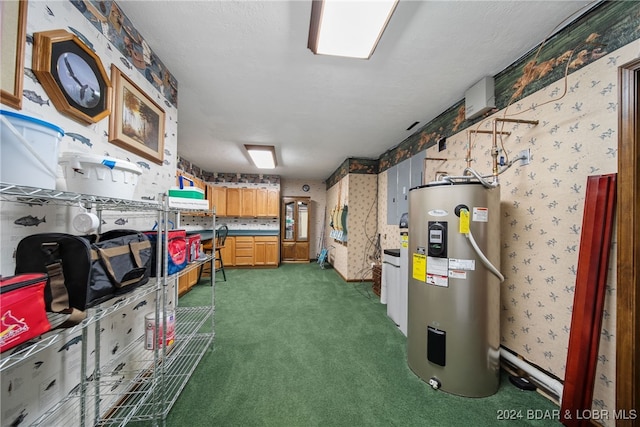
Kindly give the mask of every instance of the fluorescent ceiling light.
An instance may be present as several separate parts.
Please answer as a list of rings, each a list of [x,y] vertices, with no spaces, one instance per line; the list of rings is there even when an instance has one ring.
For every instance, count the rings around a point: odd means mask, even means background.
[[[370,58],[399,0],[313,0],[312,7],[308,47],[314,54],[319,54],[350,57],[366,59]]]
[[[257,168],[264,169],[274,169],[276,165],[276,159],[275,150],[274,146],[260,145],[246,145],[245,143],[245,148],[250,156],[254,164]]]

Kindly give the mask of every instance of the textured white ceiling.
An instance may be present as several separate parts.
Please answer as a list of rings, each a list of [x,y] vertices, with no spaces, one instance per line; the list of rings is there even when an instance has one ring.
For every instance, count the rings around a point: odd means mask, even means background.
[[[118,3],[151,47],[178,80],[178,154],[206,170],[215,172],[270,173],[296,179],[325,179],[348,157],[377,158],[464,97],[465,90],[486,75],[495,75],[536,46],[558,25],[591,2],[582,0],[506,1],[400,1],[371,60],[363,60],[313,55],[307,46],[311,1],[128,1]],[[272,171],[261,171],[252,166],[242,146],[248,144],[274,144],[278,157],[278,167]],[[404,130],[416,121],[421,123],[410,131]]]

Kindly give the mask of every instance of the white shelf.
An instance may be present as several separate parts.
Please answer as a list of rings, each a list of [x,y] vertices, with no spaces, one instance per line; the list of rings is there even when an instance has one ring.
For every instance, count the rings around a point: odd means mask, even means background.
[[[211,275],[212,299],[197,307],[176,307],[176,327],[174,344],[167,349],[145,350],[144,345],[144,333],[118,352],[117,358],[100,361],[101,320],[129,307],[133,307],[155,293],[156,313],[166,313],[169,308],[167,291],[169,280],[176,280],[176,294],[174,298],[177,305],[177,277],[210,262],[213,271],[213,256],[207,256],[174,275],[150,279],[148,283],[126,294],[87,310],[87,319],[72,328],[50,331],[31,343],[0,355],[0,373],[35,357],[55,345],[59,345],[70,336],[82,334],[82,367],[77,386],[38,417],[32,425],[113,425],[124,426],[133,421],[154,421],[164,420],[198,364],[206,352],[211,349],[214,338],[214,299],[215,275]],[[0,183],[0,200],[29,204],[45,204],[94,207],[98,210],[154,211],[158,217],[158,224],[168,224],[169,211],[178,215],[183,211],[206,213],[212,216],[212,229],[215,229],[215,211],[170,206],[165,195],[160,194],[157,201],[136,201],[110,198]],[[86,344],[90,333],[95,335],[95,357],[88,358]],[[167,258],[166,244],[161,250],[161,259]],[[160,227],[159,233],[165,232],[164,227]],[[128,360],[123,365],[120,360]]]

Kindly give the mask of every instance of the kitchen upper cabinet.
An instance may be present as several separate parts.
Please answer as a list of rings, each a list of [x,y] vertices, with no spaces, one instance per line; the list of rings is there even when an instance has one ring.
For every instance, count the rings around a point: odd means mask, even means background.
[[[227,211],[226,207],[227,205],[227,187],[215,186],[207,183],[207,197],[209,204],[210,209],[215,208],[216,216],[227,216]]]
[[[279,191],[277,188],[267,187],[256,188],[255,216],[260,217],[266,217],[275,218],[279,217]]]
[[[281,249],[282,262],[309,262],[309,231],[310,197],[284,197],[282,204]]]
[[[240,188],[228,188],[226,192],[226,210],[227,216],[240,216],[241,212],[241,205],[242,201]]]
[[[256,216],[256,211],[255,207],[256,203],[256,188],[241,188],[241,212],[240,216],[245,217],[252,217]]]
[[[279,189],[270,187],[252,188],[240,188],[228,187],[226,190],[226,210],[225,214],[218,214],[218,216],[245,217],[262,217],[279,218]]]

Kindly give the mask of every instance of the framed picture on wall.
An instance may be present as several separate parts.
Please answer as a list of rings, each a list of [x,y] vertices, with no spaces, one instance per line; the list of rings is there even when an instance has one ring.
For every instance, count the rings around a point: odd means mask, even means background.
[[[2,59],[0,63],[0,102],[16,109],[21,109],[22,105],[23,77],[24,49],[26,38],[27,0],[4,0],[0,2],[0,26],[1,32],[0,39],[1,43]]]
[[[164,148],[164,131],[165,113],[163,109],[146,94],[116,66],[112,64],[111,71],[111,80],[114,90],[113,103],[109,126],[109,142],[128,150],[158,164],[163,164]]]

